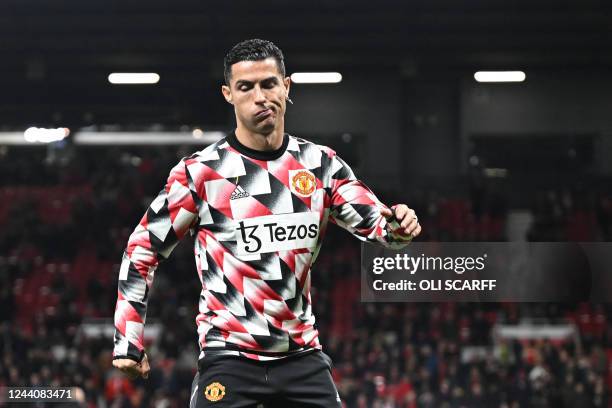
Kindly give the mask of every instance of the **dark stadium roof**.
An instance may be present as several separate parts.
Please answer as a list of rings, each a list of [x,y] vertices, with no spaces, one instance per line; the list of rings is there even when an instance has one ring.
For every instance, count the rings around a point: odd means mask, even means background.
[[[435,72],[453,73],[478,69],[515,69],[584,71],[605,69],[612,65],[612,28],[611,22],[612,3],[592,0],[560,1],[432,0],[406,1],[322,1],[308,2],[272,1],[261,2],[245,1],[74,1],[2,0],[0,4],[0,125],[21,124],[35,116],[51,122],[68,122],[81,125],[91,122],[114,123],[190,123],[225,124],[228,119],[228,110],[218,93],[222,78],[222,57],[229,47],[244,38],[259,37],[275,41],[285,52],[289,72],[304,70],[333,70],[356,75],[371,71],[403,73],[407,77]],[[162,76],[157,87],[116,88],[108,84],[106,75],[115,71],[156,71]]]

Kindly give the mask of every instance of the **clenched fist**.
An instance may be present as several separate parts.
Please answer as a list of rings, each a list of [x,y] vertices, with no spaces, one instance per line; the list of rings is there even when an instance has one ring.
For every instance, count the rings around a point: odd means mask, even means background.
[[[402,229],[401,234],[413,238],[419,235],[421,231],[421,227],[418,221],[418,217],[416,216],[415,211],[404,204],[400,204],[392,207],[394,209],[381,208],[381,215],[390,220],[394,218],[400,225]]]
[[[130,359],[117,359],[113,360],[113,366],[117,368],[127,375],[131,379],[135,379],[141,376],[145,379],[147,379],[149,374],[150,368],[147,355],[145,353],[143,358],[140,363]]]

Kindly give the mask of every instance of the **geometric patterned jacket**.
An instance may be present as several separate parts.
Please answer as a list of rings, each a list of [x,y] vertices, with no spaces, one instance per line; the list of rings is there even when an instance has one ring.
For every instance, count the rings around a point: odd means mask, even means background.
[[[234,354],[258,360],[279,358],[321,347],[311,306],[311,266],[318,254],[328,221],[341,226],[363,241],[377,242],[388,247],[398,248],[407,244],[410,238],[397,233],[399,226],[394,220],[389,224],[379,211],[384,206],[366,186],[355,177],[350,167],[329,148],[286,134],[281,147],[274,151],[256,151],[242,145],[233,134],[180,161],[171,171],[165,187],[154,200],[129,238],[120,268],[115,316],[114,358],[127,358],[140,361],[144,354],[143,335],[148,298],[158,264],[168,257],[183,236],[190,230],[195,236],[194,252],[197,270],[202,286],[196,321],[201,357],[206,353]]]

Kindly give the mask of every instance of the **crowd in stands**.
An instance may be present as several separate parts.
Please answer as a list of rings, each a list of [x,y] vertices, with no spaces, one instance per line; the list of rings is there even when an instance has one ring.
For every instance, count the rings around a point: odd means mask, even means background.
[[[105,318],[110,326],[114,310],[119,263],[127,239],[154,195],[160,190],[171,166],[191,150],[161,149],[76,149],[69,147],[56,151],[0,151],[0,311],[0,386],[78,386],[85,392],[87,407],[187,407],[198,354],[195,327],[195,317],[200,286],[194,266],[190,238],[186,238],[157,272],[146,321],[160,324],[163,329],[147,346],[153,369],[148,380],[129,380],[111,366],[112,338],[106,334],[94,335],[85,332],[82,324]],[[322,251],[313,269],[313,304],[324,349],[335,361],[332,373],[346,407],[405,408],[440,407],[456,408],[583,407],[611,407],[612,371],[612,304],[424,303],[360,303],[358,242],[338,228],[330,228]],[[410,199],[424,228],[422,240],[504,240],[505,213],[500,196],[489,197],[486,205],[476,205],[465,197],[449,197],[425,190],[414,192]],[[571,226],[591,218],[593,228],[579,238],[585,240],[610,236],[611,204],[605,196],[585,200],[569,191],[545,193],[534,202],[537,235],[560,241],[579,233]],[[581,334],[575,341],[500,341],[493,338],[492,327],[500,323],[517,323],[527,318],[556,323],[574,323]],[[470,356],[466,351],[474,346],[484,351]],[[393,194],[380,195],[386,201],[393,201]]]
[[[556,190],[552,189],[538,193],[534,199],[532,209],[535,219],[528,238],[534,241],[610,241],[612,237],[612,194],[608,191],[602,192],[581,186],[573,189],[567,188]]]

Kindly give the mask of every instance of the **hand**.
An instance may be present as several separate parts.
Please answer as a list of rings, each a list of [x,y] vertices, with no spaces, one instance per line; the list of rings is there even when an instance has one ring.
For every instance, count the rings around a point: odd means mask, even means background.
[[[386,208],[381,208],[381,213],[389,222],[395,215],[395,220],[400,224],[401,230],[396,231],[403,235],[410,236],[413,238],[419,235],[421,231],[421,227],[418,221],[418,218],[413,210],[404,204],[401,204],[394,206],[394,210]]]
[[[141,376],[145,379],[147,379],[149,374],[150,368],[147,355],[145,353],[143,358],[140,363],[130,359],[117,359],[113,360],[113,366],[119,369],[131,379],[135,379]]]

